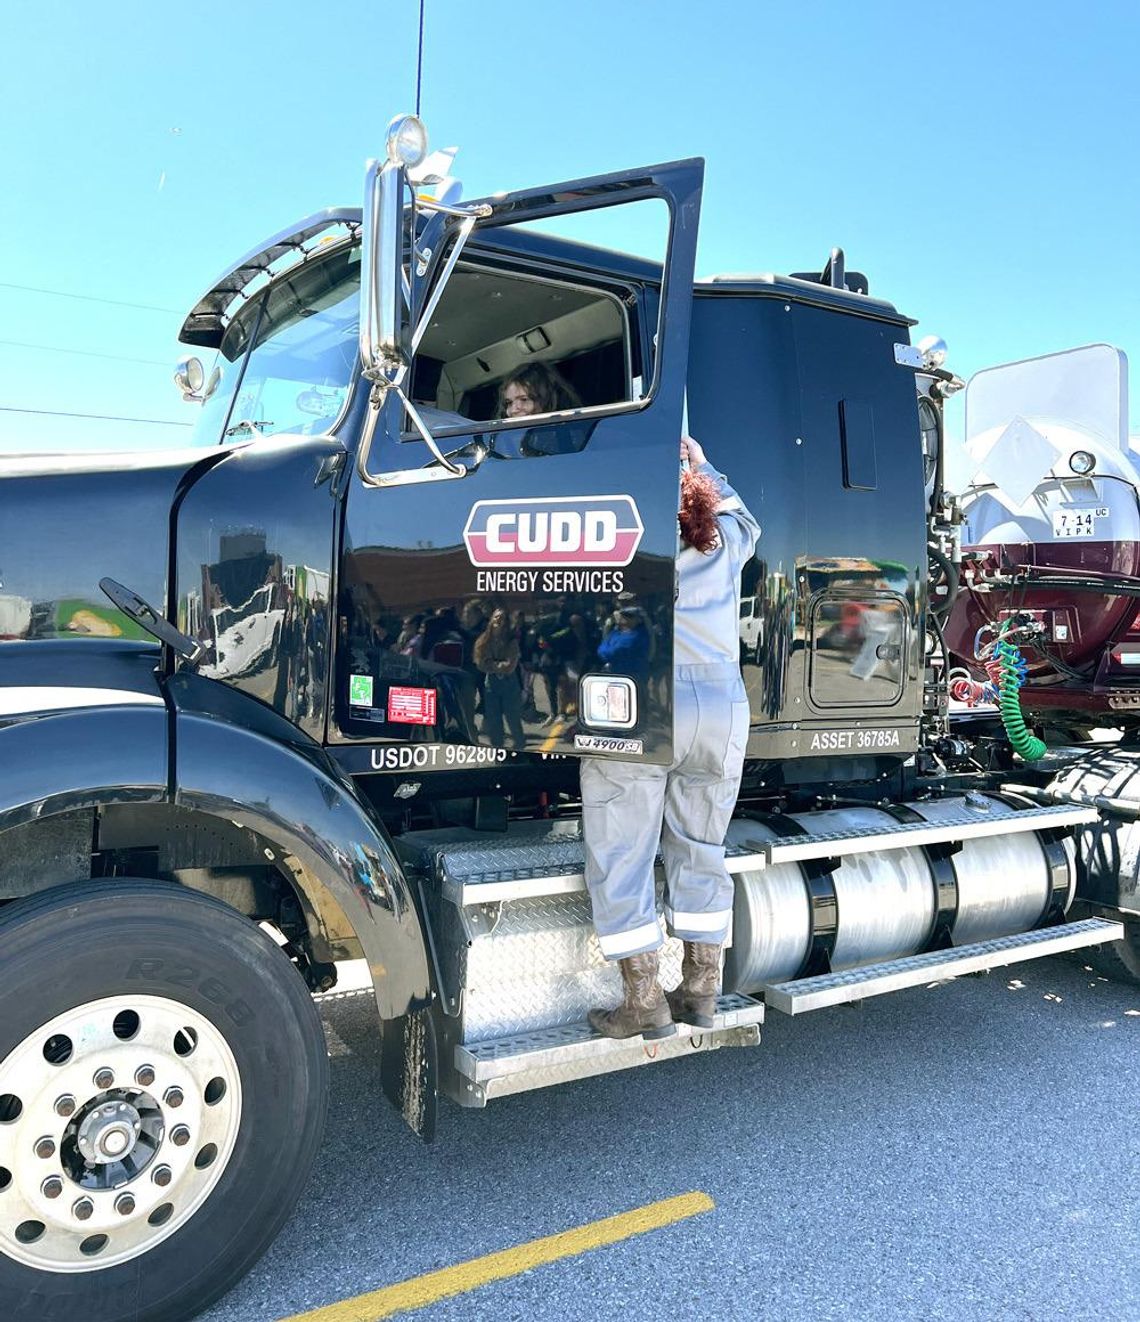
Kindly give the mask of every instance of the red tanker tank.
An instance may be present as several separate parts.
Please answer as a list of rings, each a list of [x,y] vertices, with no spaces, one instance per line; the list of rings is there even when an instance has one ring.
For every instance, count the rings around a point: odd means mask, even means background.
[[[946,643],[956,662],[976,680],[986,679],[983,664],[1004,624],[1013,629],[1028,671],[1020,702],[1027,713],[1093,716],[1140,719],[1140,631],[1136,627],[1140,587],[1140,457],[1130,448],[1127,427],[1127,361],[1124,354],[1108,345],[1095,345],[985,370],[972,377],[966,392],[967,449],[978,470],[963,497],[961,588],[945,626]]]

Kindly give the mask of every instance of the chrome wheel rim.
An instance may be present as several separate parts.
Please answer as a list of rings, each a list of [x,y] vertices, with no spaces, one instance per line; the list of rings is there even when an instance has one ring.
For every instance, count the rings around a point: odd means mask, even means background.
[[[236,1061],[224,1036],[209,1019],[177,1001],[144,995],[107,997],[63,1012],[29,1035],[0,1062],[0,1252],[31,1268],[57,1272],[85,1272],[108,1268],[141,1255],[177,1231],[207,1199],[227,1167],[237,1139],[242,1113],[241,1083]]]

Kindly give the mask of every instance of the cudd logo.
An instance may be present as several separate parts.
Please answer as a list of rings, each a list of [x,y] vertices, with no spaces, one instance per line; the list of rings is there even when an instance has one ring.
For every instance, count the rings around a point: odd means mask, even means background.
[[[634,500],[626,495],[578,497],[555,497],[521,500],[482,500],[473,505],[464,530],[464,540],[472,563],[478,566],[504,566],[515,567],[568,565],[620,567],[630,564],[645,530]]]

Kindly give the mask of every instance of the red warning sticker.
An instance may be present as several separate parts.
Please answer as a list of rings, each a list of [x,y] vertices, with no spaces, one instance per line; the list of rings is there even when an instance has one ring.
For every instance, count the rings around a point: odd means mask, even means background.
[[[388,693],[387,718],[389,722],[419,725],[432,725],[436,724],[437,702],[437,691],[433,688],[425,688],[392,686]]]

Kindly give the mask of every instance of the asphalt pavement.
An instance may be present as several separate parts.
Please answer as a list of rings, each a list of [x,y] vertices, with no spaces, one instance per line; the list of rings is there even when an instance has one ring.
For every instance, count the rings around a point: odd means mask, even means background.
[[[378,1090],[378,1050],[367,993],[322,998],[332,1055],[333,1102],[323,1155],[298,1210],[255,1271],[204,1317],[214,1322],[275,1320],[688,1191],[706,1192],[716,1207],[691,1219],[401,1315],[436,1322],[605,1319],[622,1316],[817,1322],[821,1319],[1133,1322],[1140,1314],[1140,989],[1104,980],[1076,958],[1057,958],[788,1019],[770,1012],[759,1048],[728,1049],[494,1101],[483,1112],[441,1103],[440,1137],[428,1148],[411,1135]]]

